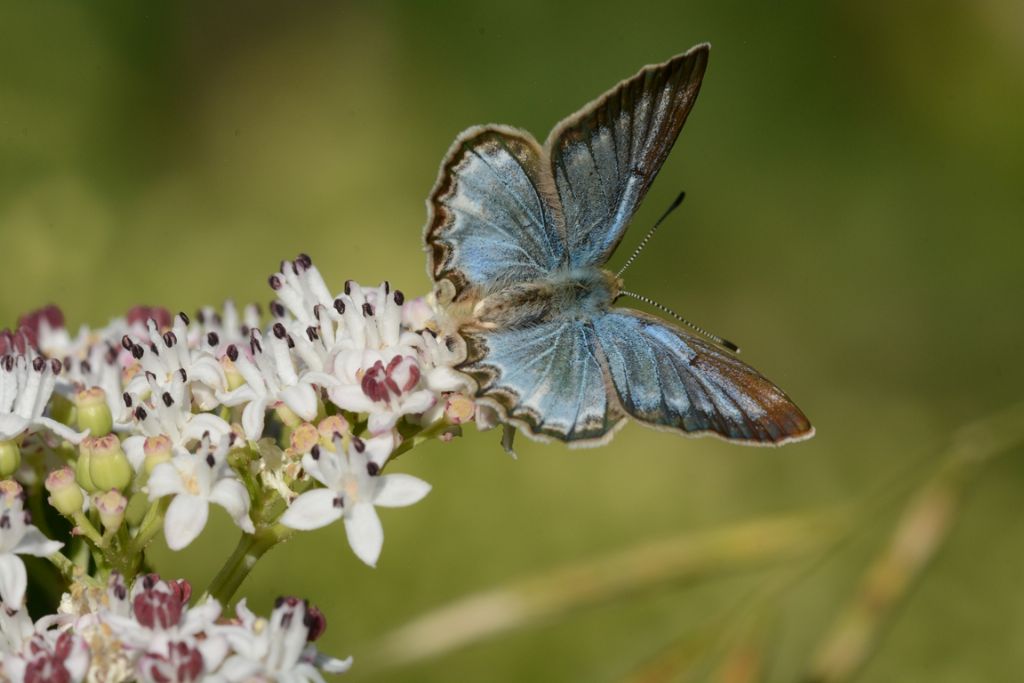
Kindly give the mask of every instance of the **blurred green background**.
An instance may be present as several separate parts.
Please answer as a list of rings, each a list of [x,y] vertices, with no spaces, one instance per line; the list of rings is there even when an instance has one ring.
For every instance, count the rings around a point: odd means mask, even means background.
[[[36,305],[58,302],[72,324],[101,324],[138,302],[190,311],[207,302],[269,300],[266,278],[280,260],[308,251],[335,290],[348,278],[374,283],[386,278],[408,293],[428,291],[420,232],[438,163],[457,132],[471,125],[496,121],[526,128],[542,139],[557,121],[637,69],[709,40],[714,47],[700,99],[613,265],[620,261],[681,189],[688,200],[629,273],[628,286],[741,343],[745,358],[786,389],[814,421],[819,435],[808,443],[770,451],[675,437],[630,425],[607,448],[579,451],[518,441],[518,462],[501,453],[495,432],[426,445],[397,464],[434,484],[432,495],[414,508],[383,512],[387,542],[377,571],[354,559],[338,526],[302,536],[265,558],[241,591],[263,612],[277,594],[298,593],[323,607],[330,625],[321,649],[356,656],[353,681],[615,681],[627,677],[674,643],[716,641],[716,625],[733,613],[769,612],[765,681],[798,681],[821,637],[887,538],[905,497],[869,498],[889,481],[908,491],[930,474],[955,427],[1018,400],[1024,376],[1020,355],[1024,330],[1024,4],[1005,2],[860,2],[273,3],[3,3],[0,15],[0,327]],[[744,602],[781,569],[715,572],[701,580],[663,583],[406,667],[387,669],[371,655],[380,638],[416,616],[468,593],[681,533],[851,501],[868,503],[856,534],[766,607]],[[901,605],[859,681],[1016,681],[1024,668],[1024,466],[1019,453],[993,461],[977,478],[935,565]],[[235,541],[234,529],[219,515],[217,528],[181,554],[155,553],[160,570],[205,584]]]

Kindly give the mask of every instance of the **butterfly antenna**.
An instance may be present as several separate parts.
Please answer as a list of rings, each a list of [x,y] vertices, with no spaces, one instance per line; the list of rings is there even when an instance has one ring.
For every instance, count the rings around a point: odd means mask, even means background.
[[[684,318],[666,306],[654,301],[648,297],[639,294],[624,290],[620,290],[619,294],[625,296],[639,300],[661,311],[690,328],[702,336],[735,353],[739,353],[740,349],[736,344],[724,338],[714,334],[695,324]]]
[[[616,275],[620,277],[625,270],[632,264],[653,236],[665,219],[676,209],[680,206],[685,197],[685,192],[680,192],[678,196],[644,237],[631,255]]]

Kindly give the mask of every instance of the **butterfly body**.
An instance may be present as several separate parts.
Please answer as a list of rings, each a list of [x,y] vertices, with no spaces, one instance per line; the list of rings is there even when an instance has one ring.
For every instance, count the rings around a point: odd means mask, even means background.
[[[487,294],[473,305],[471,320],[467,326],[476,325],[484,329],[499,330],[518,329],[563,319],[590,320],[607,312],[621,288],[619,279],[607,270],[591,267],[566,268],[555,270],[547,277],[531,282],[509,284]]]
[[[457,138],[444,161],[428,203],[429,218],[425,231],[428,267],[449,328],[465,341],[466,357],[458,368],[476,382],[478,400],[493,405],[504,419],[537,439],[554,438],[576,446],[605,443],[629,415],[649,426],[691,435],[708,434],[747,444],[774,445],[809,437],[814,431],[804,415],[777,386],[715,344],[646,313],[614,306],[623,286],[620,278],[605,267],[674,143],[695,99],[707,64],[708,45],[700,45],[662,64],[646,67],[556,126],[542,146],[528,132],[496,125],[471,128]]]

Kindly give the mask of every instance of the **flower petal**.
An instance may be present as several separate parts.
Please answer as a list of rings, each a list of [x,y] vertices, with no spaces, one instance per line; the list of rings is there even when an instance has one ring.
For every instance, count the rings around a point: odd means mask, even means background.
[[[184,493],[185,490],[180,473],[172,462],[161,462],[153,468],[146,486],[149,500],[153,501],[167,495]]]
[[[265,416],[268,400],[264,397],[258,397],[247,404],[243,411],[242,422],[243,428],[247,438],[251,441],[258,440],[262,434],[264,426]]]
[[[389,474],[380,477],[378,487],[372,504],[383,507],[402,507],[411,505],[423,499],[432,488],[430,484],[416,477],[406,474]]]
[[[302,494],[292,502],[280,519],[281,524],[294,529],[309,530],[324,527],[342,517],[343,511],[341,507],[336,507],[334,503],[339,494],[329,489],[317,489]]]
[[[29,421],[21,416],[11,413],[0,414],[0,440],[11,440],[23,432],[29,425]]]
[[[187,546],[201,533],[207,521],[209,512],[209,504],[205,499],[184,494],[175,496],[168,508],[165,519],[164,530],[168,546],[171,550],[180,550]]]
[[[280,399],[294,412],[304,420],[309,421],[313,420],[317,414],[317,404],[318,394],[311,384],[299,384],[284,388],[280,394]]]
[[[42,557],[52,554],[60,550],[63,545],[61,542],[48,539],[37,527],[30,525],[25,528],[23,536],[17,544],[10,552],[18,554],[25,554]]]
[[[23,602],[27,583],[27,575],[24,563],[17,555],[10,553],[0,554],[0,600],[7,605],[17,609],[21,607]]]
[[[248,493],[243,484],[237,480],[225,478],[219,481],[213,486],[209,500],[223,507],[241,529],[247,533],[254,533],[255,529],[249,515],[250,501]]]
[[[384,539],[382,526],[374,507],[368,503],[356,503],[345,517],[345,525],[347,537],[350,546],[358,558],[371,567],[375,567],[381,551]]]

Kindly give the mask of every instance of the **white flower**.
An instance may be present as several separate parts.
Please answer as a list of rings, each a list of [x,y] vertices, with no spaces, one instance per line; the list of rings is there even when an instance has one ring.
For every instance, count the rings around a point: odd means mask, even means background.
[[[201,533],[208,519],[210,503],[215,503],[224,508],[243,531],[251,534],[256,530],[249,516],[250,498],[245,486],[239,481],[226,461],[232,435],[228,434],[220,438],[216,447],[211,447],[209,437],[204,437],[201,446],[195,454],[186,453],[173,456],[171,460],[157,465],[151,473],[147,486],[150,502],[169,494],[174,496],[167,510],[164,523],[165,538],[171,550],[179,550],[187,546]]]
[[[240,313],[233,301],[227,299],[220,312],[210,306],[205,306],[198,311],[188,331],[190,348],[201,348],[205,345],[218,359],[225,353],[228,346],[232,344],[243,344],[249,341],[251,330],[260,328],[260,307],[255,304],[247,304]]]
[[[374,350],[344,352],[335,358],[335,375],[341,383],[327,390],[332,403],[345,410],[368,414],[368,429],[373,434],[378,434],[391,430],[402,416],[422,414],[437,403],[437,395],[428,388],[420,388],[421,372],[415,356],[398,354],[388,357]]]
[[[60,361],[47,359],[33,354],[34,358],[26,354],[0,356],[0,441],[12,439],[33,428],[44,428],[73,443],[79,443],[89,432],[77,432],[63,424],[43,415],[51,398],[61,366]]]
[[[150,400],[146,402],[125,391],[123,399],[138,423],[137,431],[142,433],[125,438],[122,445],[134,469],[140,472],[145,459],[144,446],[147,437],[166,436],[170,440],[173,451],[178,455],[186,455],[190,445],[208,434],[213,442],[218,442],[231,431],[231,426],[223,419],[212,413],[192,413],[187,384],[179,376],[173,379],[170,385],[160,388],[152,378],[149,386]]]
[[[279,521],[286,526],[302,530],[316,529],[343,518],[349,543],[356,556],[370,566],[375,566],[383,545],[383,530],[374,506],[389,507],[408,506],[422,499],[430,490],[430,484],[408,474],[380,475],[380,469],[394,448],[394,436],[388,434],[364,441],[354,436],[346,454],[341,439],[335,439],[335,451],[316,447],[303,457],[303,468],[326,488],[313,490],[300,495],[291,505]]]
[[[216,632],[227,639],[234,653],[226,659],[212,680],[230,683],[254,681],[278,681],[282,683],[325,683],[320,670],[330,673],[343,673],[351,667],[353,658],[339,659],[319,654],[313,642],[321,633],[325,625],[322,616],[303,601],[292,598],[281,598],[277,603],[269,621],[255,616],[247,607],[244,598],[236,606],[238,625],[217,628]]]
[[[48,540],[31,522],[29,513],[24,510],[21,487],[13,482],[3,482],[4,486],[0,491],[0,599],[8,605],[16,608],[22,606],[27,584],[27,575],[24,563],[18,555],[24,554],[43,557],[53,554],[64,545],[60,542]]]
[[[245,404],[242,417],[242,426],[249,441],[256,441],[262,436],[266,409],[283,404],[304,420],[311,421],[316,417],[319,403],[319,392],[317,386],[329,386],[336,383],[334,377],[315,370],[306,370],[299,374],[289,349],[295,343],[281,323],[276,323],[272,328],[264,349],[263,337],[258,330],[253,330],[251,344],[252,360],[233,346],[228,348],[228,356],[247,383],[220,397],[223,404],[229,406]]]
[[[37,631],[23,645],[19,651],[3,657],[2,662],[4,680],[8,680],[14,683],[33,683],[45,681],[58,681],[62,683],[78,683],[84,680],[90,665],[91,653],[85,640],[78,635],[69,631],[48,630],[37,625]],[[49,619],[45,616],[40,622]]]
[[[332,307],[334,299],[319,272],[308,255],[301,254],[293,261],[282,261],[280,271],[270,276],[269,283],[282,305],[296,320],[304,325],[315,324],[314,310],[316,306]],[[273,311],[279,318],[284,310],[278,309]]]
[[[219,362],[211,353],[200,348],[190,349],[188,341],[190,320],[183,312],[174,317],[173,328],[161,334],[153,318],[147,322],[149,341],[148,349],[127,335],[122,338],[122,345],[131,352],[145,372],[136,375],[127,385],[126,391],[135,394],[144,393],[145,389],[155,383],[159,389],[181,380],[189,386],[200,410],[209,410],[217,406],[216,394],[226,388],[225,374]]]
[[[123,647],[141,656],[136,663],[136,672],[146,680],[160,680],[159,676],[166,671],[169,661],[185,666],[181,673],[195,672],[196,664],[193,653],[201,653],[202,660],[199,671],[212,671],[222,662],[228,651],[227,640],[211,633],[221,613],[221,604],[213,599],[206,599],[190,609],[188,602],[191,595],[191,586],[185,581],[162,581],[155,573],[137,578],[131,589],[130,611],[126,614],[101,609],[99,618],[109,632],[115,634]],[[179,679],[172,678],[163,680],[199,680],[189,678]]]

